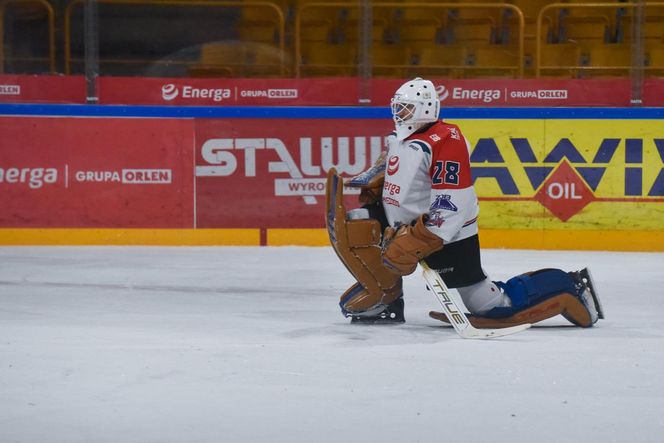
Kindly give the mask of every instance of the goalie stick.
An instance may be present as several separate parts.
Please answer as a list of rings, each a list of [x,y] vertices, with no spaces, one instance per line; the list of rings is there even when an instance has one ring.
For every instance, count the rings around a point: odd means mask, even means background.
[[[432,270],[423,260],[419,262],[423,270],[423,276],[429,287],[443,308],[444,312],[457,333],[463,338],[487,339],[509,335],[528,329],[531,325],[530,323],[509,327],[497,329],[479,329],[474,327],[469,321],[462,309],[466,307],[458,294],[449,290],[436,270]]]

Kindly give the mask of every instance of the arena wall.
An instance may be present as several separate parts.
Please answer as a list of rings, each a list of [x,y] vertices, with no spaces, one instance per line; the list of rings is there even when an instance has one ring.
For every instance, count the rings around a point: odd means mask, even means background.
[[[333,165],[346,177],[361,172],[373,163],[393,125],[387,107],[286,107],[65,105],[0,103],[0,245],[114,244],[121,245],[327,245],[323,214],[325,173]],[[481,206],[480,225],[483,247],[508,248],[664,251],[664,113],[662,108],[492,108],[444,108],[442,118],[459,124],[472,145],[471,163]],[[348,193],[346,205],[356,205],[356,196]]]

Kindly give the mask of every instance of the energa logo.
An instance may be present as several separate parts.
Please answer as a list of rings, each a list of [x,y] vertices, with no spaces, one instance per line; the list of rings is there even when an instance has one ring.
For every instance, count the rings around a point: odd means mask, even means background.
[[[436,92],[439,98],[439,101],[443,101],[447,99],[449,95],[448,91],[444,85],[438,85],[436,88]]]
[[[161,91],[162,89],[162,98],[167,101],[170,101],[174,99],[178,96],[179,92],[177,88],[174,84],[167,84],[162,86]]]

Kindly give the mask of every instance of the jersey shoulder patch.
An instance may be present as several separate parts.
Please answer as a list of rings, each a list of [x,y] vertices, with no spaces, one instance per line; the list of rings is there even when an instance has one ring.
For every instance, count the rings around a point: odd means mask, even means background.
[[[430,126],[425,130],[421,132],[417,132],[412,136],[411,136],[413,140],[419,140],[428,144],[432,145],[444,140],[450,136],[450,133],[447,126],[451,126],[442,121],[438,121]]]
[[[428,144],[421,140],[415,139],[409,141],[407,146],[412,149],[416,150],[421,150],[421,151],[430,155],[432,154],[431,148]]]

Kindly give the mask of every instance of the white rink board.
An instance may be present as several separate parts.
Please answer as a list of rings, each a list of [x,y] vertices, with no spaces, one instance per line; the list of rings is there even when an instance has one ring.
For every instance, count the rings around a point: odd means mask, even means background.
[[[660,442],[664,433],[664,295],[664,254],[484,250],[484,266],[494,279],[504,279],[518,273],[542,267],[559,267],[569,270],[590,265],[608,318],[591,329],[578,329],[559,316],[514,336],[491,340],[465,340],[426,315],[438,302],[427,292],[419,272],[405,279],[407,324],[395,326],[353,326],[338,313],[337,298],[353,282],[330,248],[278,247],[197,248],[179,247],[0,247],[0,442],[335,442],[619,442]]]

